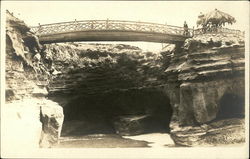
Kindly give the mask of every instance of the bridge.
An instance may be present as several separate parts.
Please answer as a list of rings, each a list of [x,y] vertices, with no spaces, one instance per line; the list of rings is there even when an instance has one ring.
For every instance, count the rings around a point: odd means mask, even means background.
[[[188,29],[188,34],[185,33],[183,27],[174,26],[154,23],[142,22],[131,21],[111,20],[87,20],[83,21],[74,21],[58,23],[48,24],[36,26],[30,29],[38,36],[40,43],[52,43],[63,42],[86,41],[141,41],[148,42],[169,43],[173,43],[175,44],[184,42],[188,38],[193,36],[194,29]]]

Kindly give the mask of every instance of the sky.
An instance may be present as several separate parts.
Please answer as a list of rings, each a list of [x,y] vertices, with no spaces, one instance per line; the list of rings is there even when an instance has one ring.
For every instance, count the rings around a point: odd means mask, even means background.
[[[215,9],[216,8],[231,15],[236,18],[236,23],[226,27],[241,30],[246,30],[249,25],[249,2],[247,1],[176,1],[105,1],[66,1],[20,1],[4,1],[3,4],[4,9],[8,9],[9,11],[14,13],[15,16],[25,21],[26,24],[30,26],[35,26],[39,24],[45,24],[78,20],[103,20],[107,19],[114,20],[129,20],[147,22],[153,22],[179,26],[183,26],[184,21],[187,21],[188,27],[196,27],[196,20],[200,12],[206,13]],[[150,43],[144,43],[143,45],[150,47]],[[162,46],[159,44],[153,44],[155,45]]]

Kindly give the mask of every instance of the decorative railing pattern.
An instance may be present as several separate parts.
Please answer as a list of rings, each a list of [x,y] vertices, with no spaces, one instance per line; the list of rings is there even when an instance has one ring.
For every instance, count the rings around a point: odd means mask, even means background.
[[[194,35],[208,34],[210,33],[219,34],[217,33],[232,34],[240,37],[244,37],[244,35],[245,33],[239,30],[230,29],[226,28],[198,28],[200,29],[195,29],[194,31]]]
[[[108,31],[112,30],[119,31],[136,31],[141,32],[160,33],[173,35],[177,35],[187,37],[193,37],[194,35],[198,35],[208,33],[218,33],[233,34],[239,36],[244,36],[244,32],[240,31],[241,30],[236,30],[225,28],[206,28],[194,29],[188,28],[188,32],[183,30],[185,29],[182,27],[167,25],[154,23],[144,22],[129,21],[113,20],[87,20],[83,21],[74,21],[58,23],[49,24],[41,25],[35,27],[31,27],[31,31],[32,31],[38,36],[53,34],[59,33],[79,31],[94,31],[92,30],[101,31]]]
[[[189,29],[187,34],[184,30],[183,27],[174,26],[161,24],[144,22],[129,21],[113,20],[86,20],[84,21],[76,21],[57,23],[43,25],[35,26],[37,27],[32,27],[31,29],[35,34],[39,36],[44,35],[60,33],[66,32],[83,31],[89,31],[93,30],[100,31],[110,30],[123,31],[137,31],[141,32],[160,33],[178,35],[182,36],[191,37],[193,36],[193,29]]]

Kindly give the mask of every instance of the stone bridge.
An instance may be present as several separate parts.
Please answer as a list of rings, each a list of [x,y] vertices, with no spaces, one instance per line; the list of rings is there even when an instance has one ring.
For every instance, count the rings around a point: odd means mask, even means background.
[[[175,44],[184,42],[188,38],[193,36],[194,29],[188,29],[188,33],[184,32],[183,27],[174,26],[154,23],[142,22],[131,21],[111,20],[87,20],[83,21],[76,21],[57,23],[41,25],[34,27],[32,27],[32,31],[39,37],[39,41],[42,43],[70,42],[77,41],[142,41],[146,42],[169,43],[173,43]]]

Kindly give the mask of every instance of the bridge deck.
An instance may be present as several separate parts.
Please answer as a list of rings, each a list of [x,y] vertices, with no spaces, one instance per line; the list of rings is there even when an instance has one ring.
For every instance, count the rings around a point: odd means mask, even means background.
[[[42,25],[35,27],[31,28],[36,34],[38,36],[41,43],[65,42],[74,41],[142,41],[166,43],[174,43],[183,42],[187,38],[192,37],[193,29],[188,29],[189,34],[184,36],[184,29],[181,27],[167,25],[154,23],[137,22],[131,21],[107,20],[87,20],[85,21],[75,21]]]

